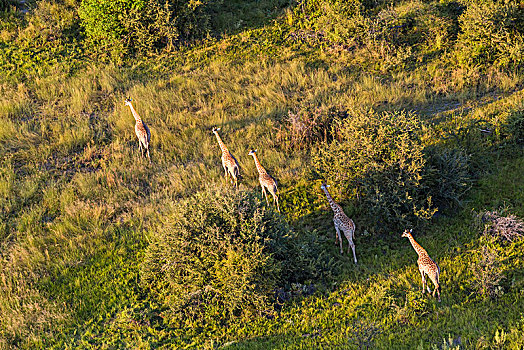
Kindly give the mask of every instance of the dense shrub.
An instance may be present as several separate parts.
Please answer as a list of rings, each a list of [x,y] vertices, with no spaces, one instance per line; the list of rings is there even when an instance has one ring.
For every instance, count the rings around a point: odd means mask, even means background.
[[[78,11],[82,25],[85,29],[88,39],[92,47],[102,52],[109,50],[114,57],[119,57],[129,52],[135,51],[149,53],[159,49],[173,49],[178,43],[189,41],[203,37],[209,29],[209,17],[205,10],[205,6],[215,0],[202,1],[180,0],[156,0],[152,1],[138,0],[83,0]]]
[[[4,11],[8,10],[13,6],[18,3],[18,1],[12,0],[0,0],[0,11]]]
[[[314,263],[322,254],[306,242],[299,239],[296,234],[280,215],[262,205],[258,197],[251,193],[229,191],[224,189],[210,189],[174,206],[169,214],[160,224],[152,236],[152,241],[147,251],[141,274],[142,284],[148,288],[169,311],[166,315],[173,322],[186,321],[186,326],[200,326],[204,320],[208,325],[234,318],[245,318],[265,312],[272,312],[277,290],[292,283],[306,282],[324,268],[329,268],[329,264],[321,265]]]
[[[516,2],[507,1],[503,3],[491,1],[463,1],[468,7],[459,19],[461,32],[460,31],[457,44],[459,61],[466,65],[489,65],[493,63],[500,66],[522,66],[524,54],[524,8]]]
[[[431,196],[426,192],[427,188],[421,181],[424,174],[426,162],[420,137],[422,129],[421,123],[415,114],[406,112],[391,112],[377,113],[370,111],[351,113],[341,122],[336,131],[337,140],[322,148],[312,161],[320,175],[350,197],[357,198],[368,225],[378,232],[387,232],[387,230],[397,230],[417,220],[430,218],[434,212],[431,203]]]
[[[517,239],[524,237],[524,222],[520,219],[513,215],[504,215],[504,213],[496,211],[488,211],[478,215],[477,220],[480,220],[480,229],[483,229],[483,234],[486,236],[497,239],[501,241],[507,241],[511,242]]]
[[[18,4],[18,11],[10,12],[5,21],[0,21],[1,32],[0,39],[0,74],[6,81],[31,76],[35,74],[43,75],[52,67],[59,67],[55,64],[60,61],[60,69],[67,70],[68,64],[83,55],[78,44],[79,32],[77,10],[73,1],[40,0],[36,2],[29,2]]]
[[[332,138],[331,131],[331,125],[334,120],[344,118],[346,111],[340,111],[336,108],[314,107],[308,107],[294,112],[290,110],[287,116],[283,121],[276,136],[279,144],[286,150],[293,149],[305,149],[318,142],[327,142]]]
[[[473,286],[478,293],[484,297],[490,297],[494,298],[503,294],[503,290],[500,284],[501,280],[504,278],[501,258],[494,248],[483,246],[479,257],[478,261],[472,263],[470,268],[473,274],[473,281],[472,279]]]
[[[360,44],[374,60],[383,61],[384,68],[400,68],[418,54],[426,54],[443,49],[449,40],[449,29],[451,21],[447,18],[440,16],[437,9],[432,5],[427,3],[414,1],[402,6],[384,8],[375,15],[369,16],[367,21],[366,30],[359,32]]]
[[[23,31],[20,31],[18,39],[21,46],[33,46],[46,48],[51,51],[51,47],[62,48],[65,42],[75,42],[79,32],[75,7],[71,3],[65,2],[63,3],[50,0],[37,1],[37,6],[29,12],[26,16],[27,25]]]
[[[312,45],[328,46],[334,49],[359,50],[359,56],[369,58],[363,61],[364,64],[374,63],[377,69],[397,69],[401,68],[418,54],[423,55],[443,49],[449,43],[451,20],[441,15],[435,6],[421,1],[414,1],[398,6],[387,6],[385,1],[371,1],[306,0],[299,2],[292,14],[288,14],[288,21],[296,30],[291,33],[291,39]]]
[[[524,111],[516,111],[518,112],[511,113],[508,117],[507,123],[504,127],[503,134],[506,134],[508,139],[515,143],[520,144],[524,144]]]
[[[355,28],[359,26],[362,19],[362,4],[360,0],[341,1],[337,0],[300,0],[292,13],[288,13],[288,24],[298,29],[306,29],[326,36],[328,40],[335,41],[346,40],[354,34]]]
[[[461,204],[463,198],[471,187],[473,180],[470,165],[470,156],[462,150],[456,148],[438,147],[437,146],[426,149],[427,163],[424,180],[428,187],[434,203],[439,209],[454,208]]]

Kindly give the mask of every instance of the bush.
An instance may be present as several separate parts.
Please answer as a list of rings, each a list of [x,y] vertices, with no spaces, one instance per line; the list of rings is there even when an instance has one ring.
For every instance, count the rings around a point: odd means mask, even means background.
[[[41,47],[51,51],[50,46],[61,47],[66,43],[76,41],[76,37],[79,35],[78,20],[75,7],[67,2],[63,3],[50,0],[43,0],[36,2],[37,6],[26,15],[27,26],[19,34],[20,46],[31,47]]]
[[[524,236],[524,222],[520,219],[513,215],[504,216],[501,212],[493,211],[489,211],[478,215],[481,225],[483,225],[483,234],[489,237],[498,239],[502,241],[507,241],[511,242]]]
[[[11,9],[11,7],[16,5],[17,3],[18,5],[18,1],[14,0],[0,0],[0,11],[6,11],[10,9]]]
[[[205,323],[210,325],[236,318],[244,319],[266,312],[272,312],[277,290],[296,282],[303,282],[314,276],[313,271],[320,267],[315,261],[322,254],[297,237],[288,224],[272,210],[268,210],[254,193],[239,192],[216,188],[199,193],[176,205],[154,233],[142,267],[141,282],[170,311],[166,314],[171,322],[184,322],[187,327],[198,327]]]
[[[375,69],[387,70],[392,69],[399,69],[412,62],[417,54],[421,54],[419,59],[423,59],[423,55],[435,52],[447,47],[451,36],[450,29],[452,21],[442,16],[436,6],[420,1],[412,1],[407,4],[391,6],[391,2],[371,0],[353,0],[349,1],[329,0],[305,0],[299,2],[292,14],[288,13],[287,20],[294,30],[289,37],[295,41],[315,46],[328,46],[330,50],[352,50],[357,49],[363,65],[373,64]]]
[[[205,6],[214,0],[201,1],[197,2],[189,0],[156,0],[152,1],[138,0],[83,0],[78,11],[82,25],[85,29],[90,45],[101,54],[108,50],[114,58],[118,58],[130,52],[151,53],[161,49],[171,50],[180,43],[194,40],[205,36],[209,29],[209,17],[205,11]]]
[[[319,107],[310,107],[305,109],[301,109],[296,112],[288,111],[288,115],[283,122],[276,136],[278,144],[283,146],[285,150],[296,149],[306,149],[319,142],[326,142],[332,138],[331,131],[331,124],[336,119],[344,118],[345,112],[332,108],[328,109]]]
[[[427,185],[432,196],[433,201],[439,209],[454,208],[461,204],[463,198],[471,187],[473,180],[470,167],[470,156],[461,149],[434,146],[426,150],[426,154],[428,161],[424,181]]]
[[[355,29],[359,21],[354,21],[358,18],[361,18],[362,5],[360,0],[338,1],[340,0],[301,0],[294,9],[293,14],[289,13],[287,19],[289,24],[295,28],[303,30],[309,30],[315,33],[321,33],[330,41],[344,41],[353,35]]]
[[[501,281],[504,277],[502,271],[502,265],[497,251],[493,248],[488,248],[487,246],[483,246],[478,262],[473,262],[470,268],[473,273],[473,286],[478,293],[484,297],[490,297],[494,298],[503,294],[503,290],[500,284]]]
[[[419,220],[429,219],[435,211],[431,204],[431,197],[427,192],[427,187],[422,183],[426,162],[420,137],[422,129],[421,123],[415,114],[406,112],[385,112],[380,114],[371,111],[350,113],[348,118],[340,122],[335,134],[336,140],[323,148],[313,158],[313,163],[319,174],[351,198],[358,199],[358,204],[364,214],[364,222],[377,232],[386,232],[390,230],[398,230]]]
[[[506,134],[508,139],[513,142],[517,144],[524,144],[524,111],[518,111],[510,114],[508,118],[508,123],[504,131]]]
[[[458,60],[464,65],[490,65],[494,63],[499,66],[520,66],[524,61],[524,9],[516,2],[507,1],[503,3],[487,1],[464,1],[468,7],[459,19],[461,32],[458,37]]]

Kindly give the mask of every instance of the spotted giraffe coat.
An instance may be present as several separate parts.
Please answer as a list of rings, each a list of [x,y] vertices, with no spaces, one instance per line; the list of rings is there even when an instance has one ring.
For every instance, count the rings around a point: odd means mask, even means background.
[[[342,255],[343,253],[342,239],[340,232],[341,230],[348,241],[348,242],[353,252],[354,262],[357,263],[354,241],[355,225],[352,219],[349,218],[344,212],[341,206],[334,201],[327,189],[328,186],[326,184],[322,184],[321,188],[324,192],[331,207],[334,213],[333,221],[335,226],[336,232],[336,241],[339,241],[340,245],[340,251]],[[349,247],[348,249],[348,255],[349,253]]]
[[[417,262],[421,276],[422,280],[422,287],[423,293],[427,287],[428,292],[435,296],[436,292],[440,302],[440,284],[439,280],[440,274],[440,269],[438,265],[432,260],[426,250],[415,241],[412,235],[412,231],[405,230],[401,237],[407,237],[418,255],[418,259]],[[432,292],[427,284],[426,275],[428,276],[433,283],[435,287],[434,291]]]

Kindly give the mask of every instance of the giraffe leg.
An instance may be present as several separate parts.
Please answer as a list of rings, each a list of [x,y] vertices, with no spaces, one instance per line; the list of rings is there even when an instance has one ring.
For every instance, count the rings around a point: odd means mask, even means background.
[[[337,239],[339,241],[340,247],[340,253],[343,254],[343,246],[340,232],[340,228],[336,225],[335,224]]]
[[[350,238],[347,238],[349,243],[349,245],[351,248],[353,253],[354,259],[355,264],[357,264],[357,260],[355,250],[355,246],[353,242]],[[349,253],[349,246],[348,248],[348,255]]]
[[[434,285],[434,289],[432,294],[434,298],[436,293],[437,295],[439,303],[440,301],[440,286],[438,280],[438,276],[435,277],[437,278],[432,278],[432,281]]]
[[[142,144],[140,140],[139,141],[139,150],[143,156],[142,148]]]
[[[432,281],[433,282],[434,282],[433,277],[431,275],[427,274],[427,278],[425,279],[426,287],[427,290],[429,294],[432,294],[432,292],[429,286],[428,279]]]
[[[421,274],[422,280],[422,290],[423,294],[425,293],[425,289],[426,281],[424,273],[422,270],[419,270]]]
[[[147,156],[150,164],[151,164],[151,160],[148,146],[146,149],[147,151]]]
[[[437,284],[436,283],[434,292],[433,296],[434,295],[436,290],[437,293],[438,300],[439,302],[441,301],[440,294],[440,286],[441,285]]]
[[[240,176],[241,178],[240,174],[240,170],[237,164],[233,169],[233,173],[235,178],[235,185],[238,190],[238,183]]]
[[[277,197],[275,189],[273,189],[273,190],[269,192],[272,194],[275,204],[276,202],[278,212],[280,212],[278,200],[278,197]]]
[[[235,178],[234,174],[229,167],[227,171],[228,175],[228,179],[229,178],[231,183],[234,184]]]
[[[268,200],[266,191],[264,186],[262,184],[262,191],[266,200],[268,206],[269,206],[269,202]]]

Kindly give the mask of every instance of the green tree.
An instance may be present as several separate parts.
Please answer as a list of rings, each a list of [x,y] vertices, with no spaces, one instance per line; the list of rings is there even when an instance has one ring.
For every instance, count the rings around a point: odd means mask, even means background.
[[[423,125],[415,114],[406,112],[389,112],[377,113],[373,111],[349,113],[348,117],[340,122],[335,131],[336,140],[320,150],[312,161],[320,174],[348,197],[357,200],[365,225],[377,232],[386,232],[399,229],[420,219],[429,219],[435,211],[431,205],[431,196],[426,193],[423,178],[426,162],[423,151],[424,147],[420,137]]]
[[[155,0],[151,1],[139,0],[82,0],[78,11],[82,26],[85,30],[89,44],[97,55],[108,55],[114,59],[118,59],[127,54],[137,52],[148,54],[160,50],[171,50],[180,44],[204,37],[209,29],[209,17],[205,10],[205,6],[216,0],[201,1],[185,0]]]

